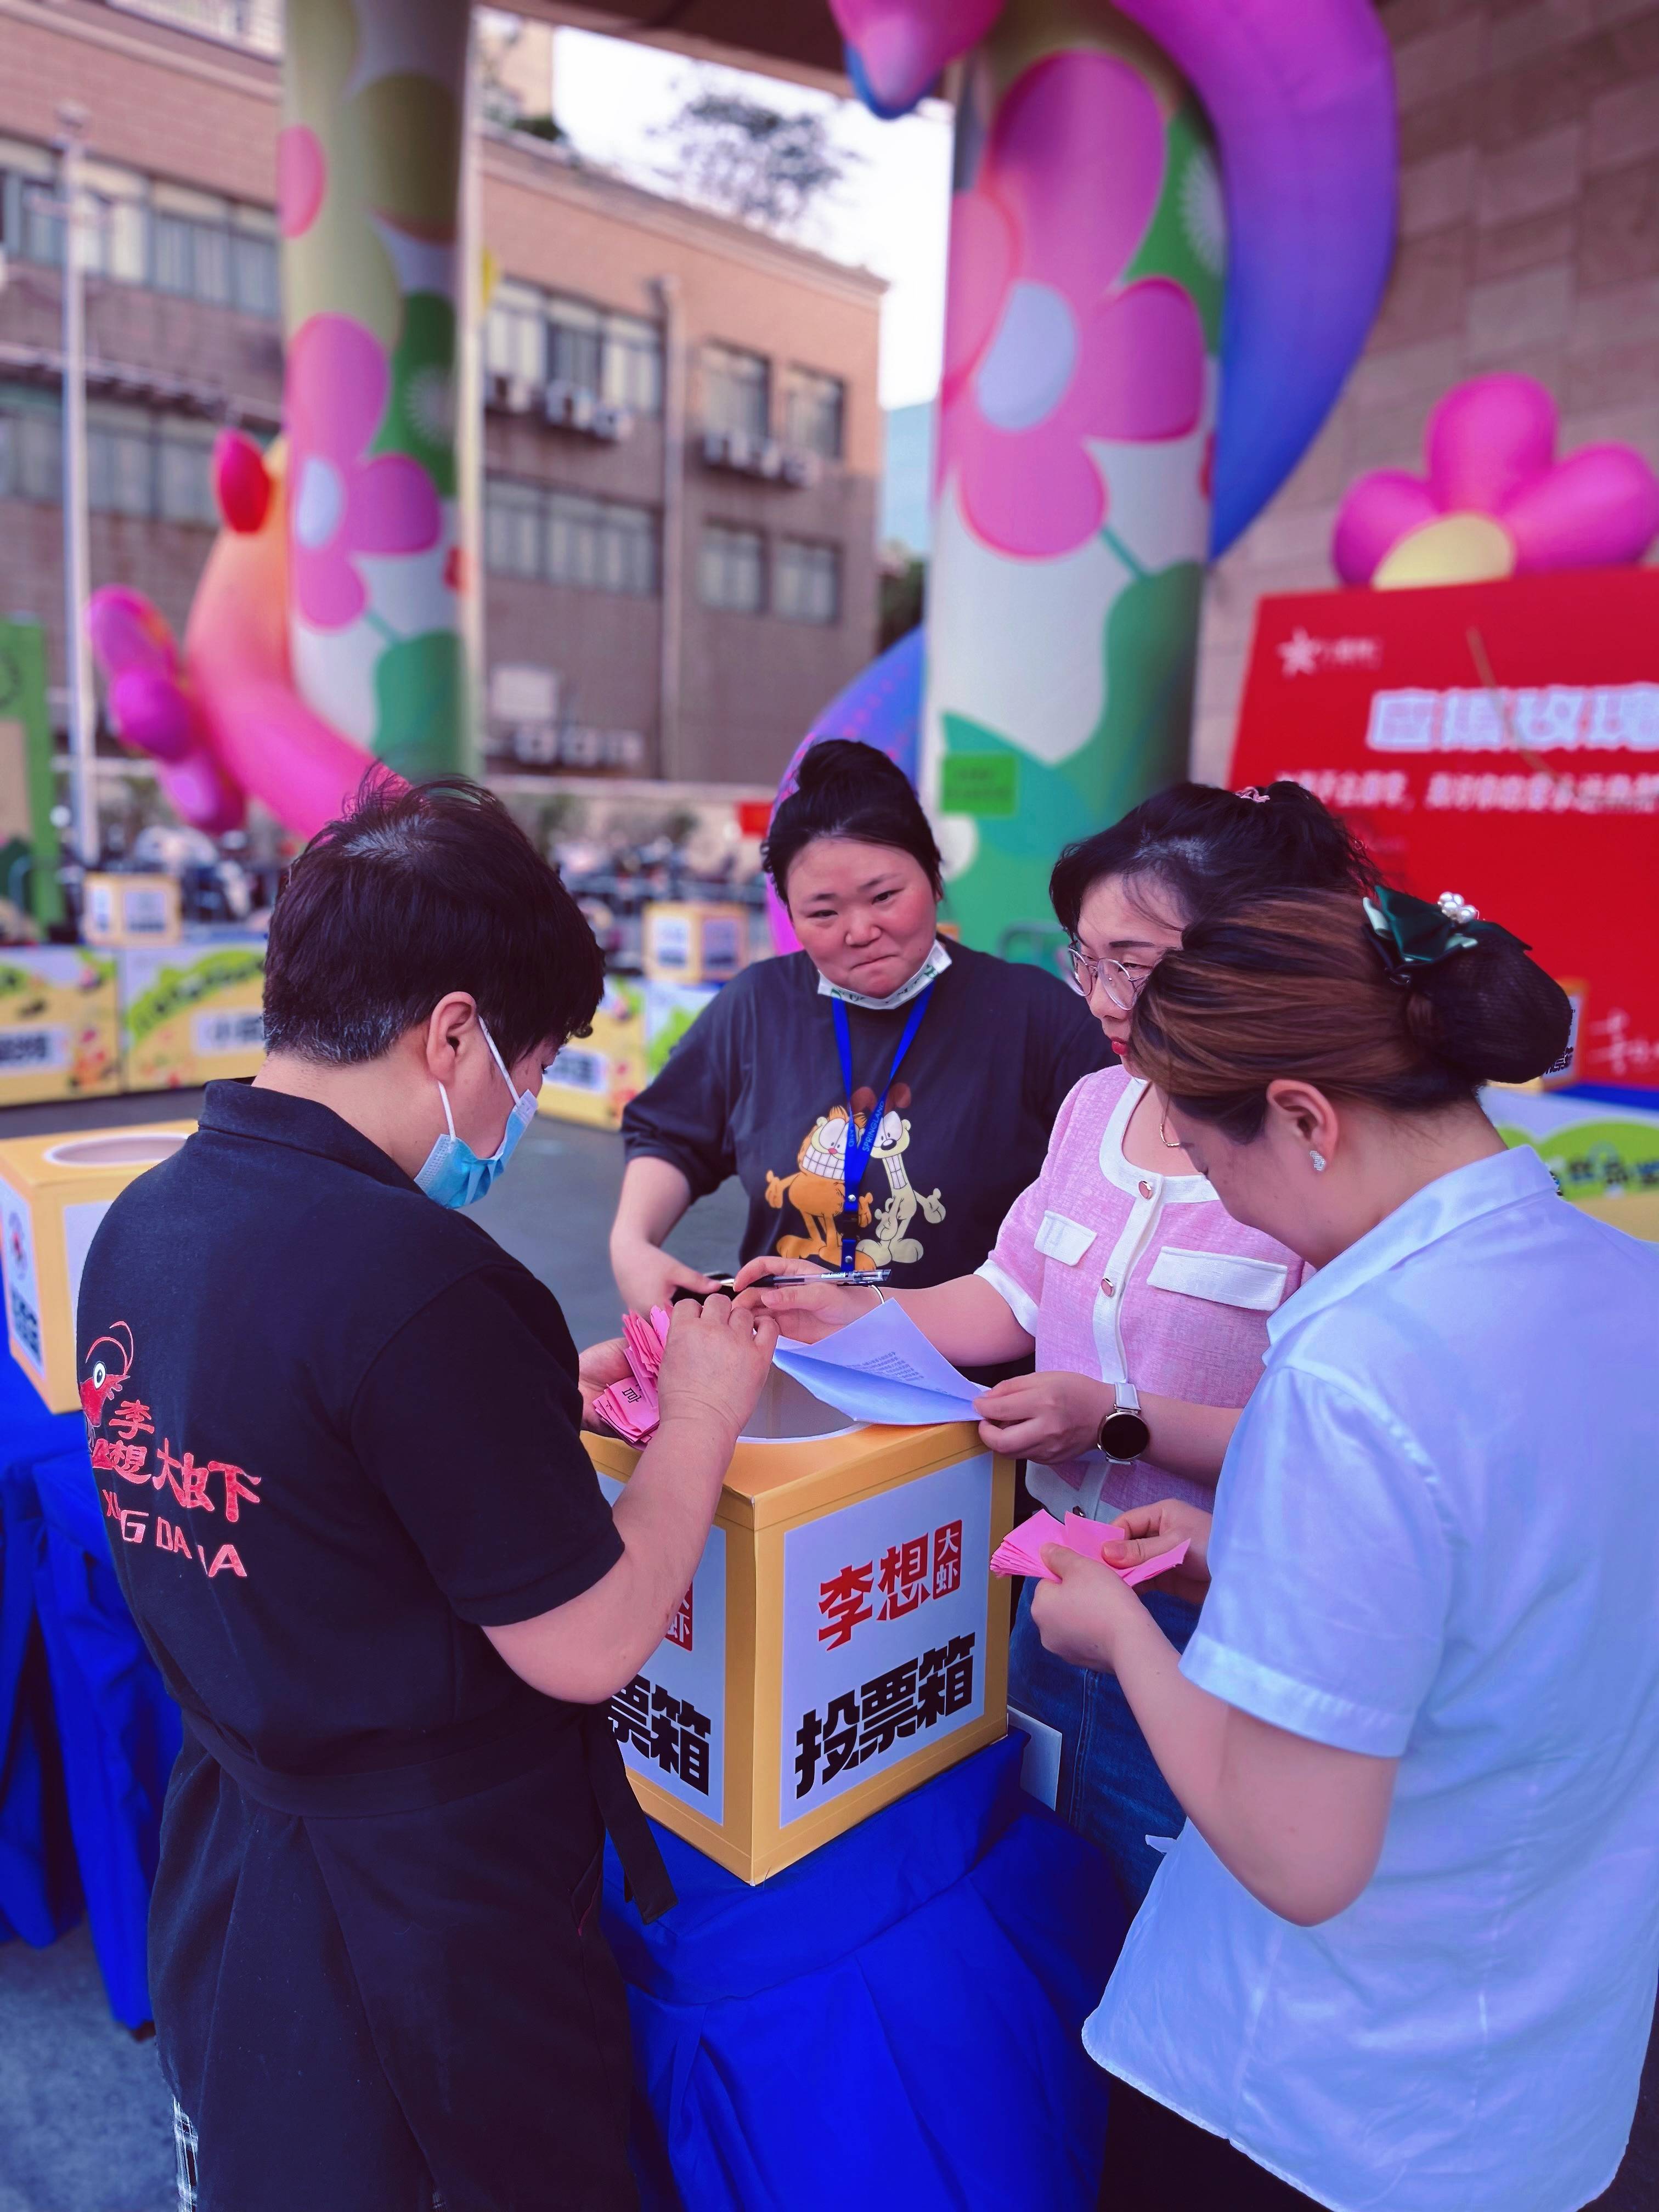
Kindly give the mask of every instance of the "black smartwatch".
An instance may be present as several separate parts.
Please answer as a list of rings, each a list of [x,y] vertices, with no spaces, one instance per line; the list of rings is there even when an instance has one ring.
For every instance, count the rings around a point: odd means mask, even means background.
[[[1150,1427],[1139,1409],[1139,1394],[1133,1384],[1121,1381],[1115,1386],[1115,1407],[1102,1423],[1098,1434],[1098,1449],[1110,1459],[1119,1462],[1133,1461],[1145,1453],[1151,1441]]]

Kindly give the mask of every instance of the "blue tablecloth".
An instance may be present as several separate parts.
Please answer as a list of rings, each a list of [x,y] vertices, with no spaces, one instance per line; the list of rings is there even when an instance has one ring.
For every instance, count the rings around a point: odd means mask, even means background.
[[[11,1929],[37,1946],[51,1942],[78,1917],[82,1895],[112,2013],[128,2027],[149,2020],[144,1936],[166,1782],[180,1741],[180,1721],[127,1611],[109,1557],[81,1414],[49,1415],[14,1362],[0,1359],[0,1911]]]
[[[1006,2212],[1012,2207],[1083,2212],[1096,2203],[1105,2124],[1106,2080],[1083,2052],[1078,2034],[1115,1961],[1126,1924],[1115,1886],[1102,1855],[1018,1788],[1022,1735],[976,1754],[760,1887],[751,1889],[664,1829],[656,1830],[681,1902],[649,1929],[623,1900],[614,1854],[607,1863],[606,1926],[628,1984],[643,2108],[636,2113],[637,2157],[647,2212],[842,2212],[848,2202],[902,2205],[909,2212]]]

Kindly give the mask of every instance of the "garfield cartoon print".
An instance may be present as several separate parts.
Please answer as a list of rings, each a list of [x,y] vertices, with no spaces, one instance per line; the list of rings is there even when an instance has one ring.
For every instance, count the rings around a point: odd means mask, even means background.
[[[903,1159],[910,1144],[911,1123],[903,1116],[912,1100],[908,1086],[898,1082],[892,1086],[872,1151],[872,1163],[880,1164],[889,1185],[889,1195],[874,1218],[872,1237],[860,1239],[857,1249],[860,1260],[872,1267],[915,1264],[924,1257],[925,1246],[908,1232],[919,1212],[925,1222],[936,1224],[945,1218],[946,1210],[938,1187],[924,1195],[909,1182]]]
[[[853,1093],[850,1108],[838,1103],[818,1115],[799,1149],[796,1172],[782,1176],[767,1170],[765,1203],[779,1211],[792,1206],[809,1232],[806,1236],[779,1235],[773,1248],[782,1259],[817,1261],[832,1268],[841,1264],[839,1217],[842,1206],[848,1134],[860,1138],[878,1103],[873,1091],[862,1085]],[[856,1247],[856,1265],[867,1269],[919,1262],[926,1248],[909,1231],[918,1214],[929,1224],[944,1220],[945,1209],[939,1189],[921,1194],[909,1182],[903,1160],[911,1139],[911,1124],[904,1116],[913,1097],[908,1085],[893,1084],[872,1152],[871,1173],[878,1163],[888,1183],[888,1195],[878,1208],[868,1189],[859,1193],[857,1219],[861,1236]]]
[[[779,1210],[792,1205],[809,1231],[807,1236],[779,1235],[773,1248],[781,1258],[817,1261],[832,1268],[840,1264],[840,1242],[837,1220],[843,1201],[845,1160],[849,1121],[848,1107],[836,1103],[817,1117],[798,1150],[796,1171],[781,1178],[769,1169],[766,1178],[766,1204]],[[875,1103],[873,1093],[856,1093],[851,1125],[855,1135],[861,1135],[868,1112]],[[873,1206],[868,1193],[860,1193],[857,1219],[860,1229],[869,1226]],[[857,1110],[860,1097],[866,1101],[862,1111]]]

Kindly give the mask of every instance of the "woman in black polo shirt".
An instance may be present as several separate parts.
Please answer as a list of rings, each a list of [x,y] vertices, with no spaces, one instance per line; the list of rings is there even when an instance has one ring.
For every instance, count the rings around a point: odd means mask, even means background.
[[[661,1073],[623,1112],[628,1163],[611,1240],[612,1267],[625,1304],[643,1311],[680,1285],[707,1291],[710,1281],[664,1251],[663,1241],[692,1201],[737,1174],[749,1199],[738,1260],[771,1252],[794,1264],[891,1267],[895,1285],[921,1288],[970,1272],[986,1258],[1008,1207],[1040,1171],[1054,1117],[1075,1082],[1108,1062],[1108,1048],[1084,1000],[1049,969],[1003,960],[939,939],[940,857],[926,816],[902,772],[870,746],[826,739],[804,756],[797,788],[777,806],[766,848],[767,866],[804,950],[751,966],[725,987],[676,1048]]]
[[[201,2212],[505,2212],[545,2204],[606,2212],[636,2202],[625,2155],[630,2077],[624,1992],[598,1923],[602,1844],[608,1826],[647,1917],[673,1900],[609,1729],[605,1702],[634,1678],[694,1571],[735,1441],[768,1370],[772,1340],[720,1298],[677,1314],[659,1376],[662,1424],[613,1514],[579,1439],[585,1397],[627,1370],[615,1346],[578,1358],[553,1296],[462,1211],[501,1171],[530,1115],[544,1066],[598,1003],[600,957],[573,901],[495,799],[471,785],[373,786],[299,858],[272,920],[264,1003],[270,1057],[252,1085],[210,1084],[197,1134],[114,1202],[91,1247],[80,1294],[82,1396],[123,1590],[186,1724],[165,1812],[149,1935],[159,2052]]]

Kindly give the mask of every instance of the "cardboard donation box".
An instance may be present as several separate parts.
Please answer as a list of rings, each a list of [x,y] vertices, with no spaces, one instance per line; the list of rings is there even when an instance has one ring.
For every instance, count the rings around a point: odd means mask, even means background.
[[[173,945],[179,941],[181,927],[180,887],[174,878],[164,873],[94,873],[84,879],[82,933],[88,943],[104,946]]]
[[[562,1047],[544,1079],[537,1104],[542,1115],[612,1130],[619,1127],[623,1107],[647,1083],[642,986],[607,976],[602,1000],[586,1038],[573,1038]]]
[[[121,1087],[115,960],[76,946],[15,946],[0,951],[0,1106],[117,1093]]]
[[[720,1510],[695,1577],[662,1644],[611,1706],[611,1724],[646,1811],[744,1881],[757,1884],[1006,1732],[1010,1584],[989,1573],[989,1557],[1012,1522],[1013,1462],[986,1452],[971,1422],[919,1428],[854,1426],[775,1369],[728,1471]],[[639,1455],[623,1443],[589,1434],[585,1439],[607,1497],[615,1502]]]
[[[215,1079],[243,1078],[257,1073],[264,1059],[263,994],[266,940],[252,933],[245,939],[185,944],[167,950],[128,949],[119,954],[123,1072],[127,1090],[145,1091],[192,1087]]]
[[[643,910],[642,969],[647,980],[688,984],[718,983],[727,980],[747,963],[748,911],[739,904],[659,902],[647,904]]]
[[[75,1312],[86,1257],[95,1232],[111,1203],[134,1178],[175,1152],[194,1127],[190,1122],[88,1132],[0,1141],[0,1232],[9,1351],[53,1412],[68,1412],[79,1403]]]

